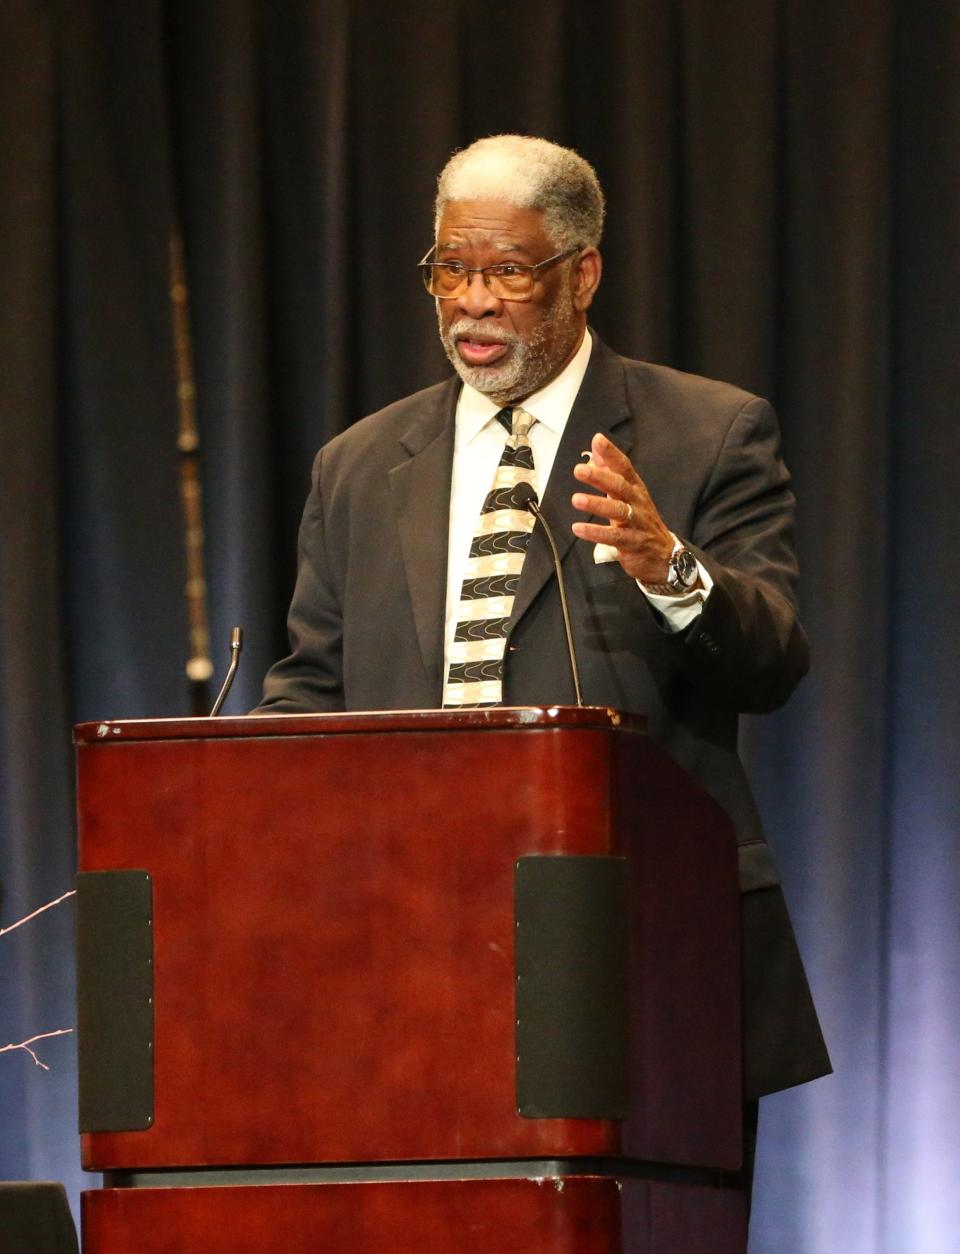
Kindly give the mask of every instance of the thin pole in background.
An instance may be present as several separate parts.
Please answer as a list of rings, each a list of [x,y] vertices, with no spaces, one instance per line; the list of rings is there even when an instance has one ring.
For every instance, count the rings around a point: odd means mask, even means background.
[[[209,707],[208,685],[214,669],[210,658],[199,445],[199,437],[196,419],[195,392],[188,292],[184,262],[182,237],[175,226],[169,233],[170,299],[177,385],[179,473],[180,495],[184,529],[186,579],[185,592],[188,626],[189,654],[185,669],[190,686],[192,714],[199,716],[207,714]]]

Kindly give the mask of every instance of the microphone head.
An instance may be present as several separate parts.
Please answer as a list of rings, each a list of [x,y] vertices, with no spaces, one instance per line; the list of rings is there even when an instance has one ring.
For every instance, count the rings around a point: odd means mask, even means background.
[[[532,485],[526,481],[521,481],[514,486],[513,495],[518,508],[523,508],[535,512],[533,507],[538,504],[538,497],[536,492]]]

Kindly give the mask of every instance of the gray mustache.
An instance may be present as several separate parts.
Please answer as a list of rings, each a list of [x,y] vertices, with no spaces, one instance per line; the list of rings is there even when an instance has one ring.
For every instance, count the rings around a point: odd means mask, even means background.
[[[470,337],[474,336],[488,343],[511,344],[517,342],[517,336],[502,329],[492,329],[488,323],[465,319],[460,319],[450,325],[446,331],[447,338],[453,339],[461,335]]]

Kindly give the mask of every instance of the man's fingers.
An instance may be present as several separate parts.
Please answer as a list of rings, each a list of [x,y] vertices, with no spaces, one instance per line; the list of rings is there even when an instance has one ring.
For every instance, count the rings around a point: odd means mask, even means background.
[[[572,526],[573,533],[579,538],[591,543],[609,545],[618,549],[635,547],[635,537],[627,529],[598,524],[575,522]]]
[[[617,471],[592,463],[577,463],[574,467],[574,475],[580,482],[588,484],[599,491],[619,499],[624,499],[629,495],[635,495],[636,490],[634,486],[627,482],[624,476]]]
[[[620,474],[630,482],[637,482],[639,478],[633,465],[622,451],[605,436],[598,432],[594,436],[591,442],[591,452],[595,462]]]
[[[575,493],[572,497],[572,503],[575,509],[609,519],[613,522],[625,525],[633,521],[636,510],[629,503],[613,497],[582,493]]]
[[[647,495],[646,487],[636,470],[625,455],[607,439],[598,433],[591,443],[591,461],[575,463],[574,474],[577,479],[594,487],[601,491],[619,498],[636,500],[638,491],[643,497]]]

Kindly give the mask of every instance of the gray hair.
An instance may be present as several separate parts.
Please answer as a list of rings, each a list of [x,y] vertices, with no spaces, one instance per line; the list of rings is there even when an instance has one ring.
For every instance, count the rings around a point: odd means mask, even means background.
[[[501,200],[513,205],[542,211],[547,232],[559,250],[580,246],[598,246],[601,237],[604,215],[604,198],[595,170],[587,161],[574,151],[541,138],[507,134],[483,138],[454,154],[440,174],[435,205],[435,231],[447,205],[452,202],[485,199]]]

